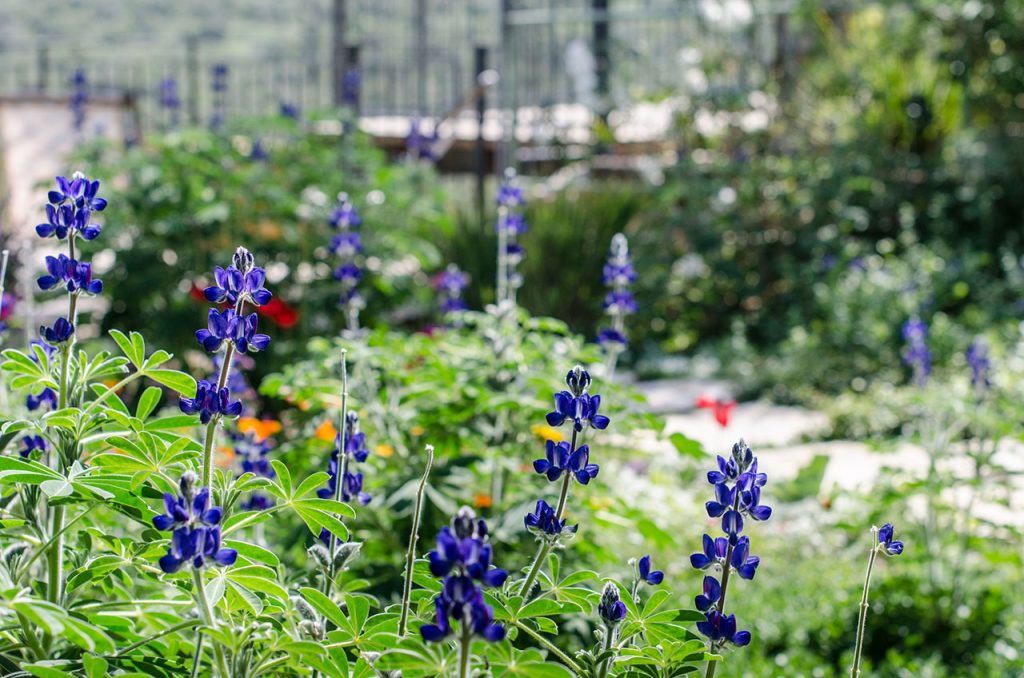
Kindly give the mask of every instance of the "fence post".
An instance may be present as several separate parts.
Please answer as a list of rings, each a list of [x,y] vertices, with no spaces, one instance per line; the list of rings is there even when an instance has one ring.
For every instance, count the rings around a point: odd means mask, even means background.
[[[333,104],[340,107],[344,104],[344,82],[346,62],[344,34],[346,13],[346,0],[333,0],[332,25],[332,49]]]
[[[200,95],[199,74],[199,35],[188,35],[186,39],[186,71],[188,98],[188,112],[190,125],[196,126],[200,125],[200,112],[199,99]]]
[[[502,142],[499,150],[495,155],[496,165],[495,169],[500,172],[505,168],[513,165],[515,153],[516,97],[516,74],[511,17],[512,7],[512,0],[501,0],[500,43],[500,91],[499,112],[502,122]],[[508,114],[503,110],[506,106],[509,110]]]
[[[593,16],[592,25],[592,30],[596,71],[599,114],[602,119],[606,117],[609,106],[609,76],[611,65],[610,44],[610,22],[608,14],[609,0],[592,0],[591,8]]]
[[[361,111],[361,95],[363,84],[363,75],[360,62],[360,47],[356,45],[350,45],[345,48],[345,59],[346,67],[343,86],[344,92],[343,98],[345,104],[349,105],[357,119]]]
[[[475,170],[477,182],[477,206],[481,224],[485,223],[485,182],[486,178],[484,126],[486,107],[487,88],[482,81],[484,72],[487,68],[487,48],[483,46],[476,46],[475,51],[474,67],[475,77],[475,83],[479,93],[476,104],[476,111],[478,126],[478,131],[475,148]]]
[[[45,94],[48,88],[49,72],[49,51],[48,47],[44,45],[39,47],[37,51],[37,88],[40,94]]]
[[[421,118],[427,115],[426,99],[427,95],[427,75],[429,71],[427,66],[428,44],[428,26],[426,0],[416,0],[415,22],[416,56],[416,115]]]

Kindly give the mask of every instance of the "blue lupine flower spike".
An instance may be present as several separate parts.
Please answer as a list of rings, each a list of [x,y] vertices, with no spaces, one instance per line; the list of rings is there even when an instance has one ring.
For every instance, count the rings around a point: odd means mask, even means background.
[[[158,531],[172,531],[170,546],[166,555],[159,559],[159,567],[167,574],[176,572],[186,563],[197,569],[211,565],[230,566],[237,560],[237,550],[222,547],[220,523],[223,515],[222,509],[211,505],[211,495],[208,487],[196,488],[197,477],[190,471],[182,475],[179,485],[179,496],[168,492],[164,496],[164,508],[166,512],[153,518],[153,525]]]
[[[505,628],[494,622],[493,610],[484,600],[482,587],[501,587],[508,576],[506,571],[491,566],[492,549],[487,540],[487,527],[483,520],[478,520],[471,509],[463,506],[453,518],[450,527],[442,528],[437,538],[437,548],[428,554],[430,569],[435,576],[443,577],[441,593],[435,599],[435,623],[421,626],[420,632],[424,640],[431,642],[441,642],[453,632],[453,621],[465,626],[461,628],[492,642],[498,642],[505,637]]]
[[[717,468],[707,473],[707,480],[714,488],[714,497],[704,505],[710,518],[721,518],[721,527],[726,536],[714,538],[707,534],[703,535],[701,552],[690,555],[690,563],[696,569],[705,571],[714,569],[722,573],[721,577],[705,576],[703,590],[694,600],[697,609],[705,614],[705,619],[697,624],[698,631],[708,638],[709,652],[718,652],[726,644],[741,646],[749,644],[751,637],[750,631],[738,631],[735,614],[725,614],[724,603],[730,574],[734,572],[742,579],[753,580],[761,559],[750,554],[750,541],[748,536],[742,534],[746,517],[754,521],[769,520],[773,510],[761,501],[762,488],[767,484],[767,475],[758,469],[758,460],[743,440],[732,447],[730,458],[716,457]]]

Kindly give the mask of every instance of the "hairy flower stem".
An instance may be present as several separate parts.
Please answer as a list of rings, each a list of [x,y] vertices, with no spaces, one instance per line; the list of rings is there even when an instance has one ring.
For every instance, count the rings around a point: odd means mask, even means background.
[[[194,568],[192,570],[194,586],[194,592],[201,609],[205,623],[212,628],[215,628],[217,624],[215,614],[206,594],[201,571]],[[230,678],[231,674],[228,667],[221,645],[216,639],[212,639],[212,643],[218,672],[221,678]]]
[[[339,446],[336,470],[334,500],[340,502],[342,498],[343,485],[348,468],[348,457],[346,449],[348,392],[347,349],[343,348],[341,354],[342,387],[339,432]],[[329,550],[330,556],[328,570],[325,577],[323,594],[330,596],[331,587],[336,576],[335,558],[338,541],[338,537],[331,532],[329,542]]]
[[[578,675],[582,675],[583,671],[579,665],[549,640],[518,620],[509,620],[510,623],[531,637],[547,649],[550,653],[556,657],[574,673]]]
[[[215,415],[207,425],[205,436],[202,469],[202,487],[210,487],[212,493],[213,454],[217,430],[220,420],[220,415]],[[229,342],[226,349],[217,384],[217,393],[224,387],[228,380],[235,349],[234,344]]]
[[[868,599],[871,579],[873,568],[878,552],[878,528],[872,527],[871,534],[872,546],[869,557],[859,609],[859,614],[855,644],[853,662],[850,674],[852,678],[859,678],[867,614],[869,606]]]
[[[723,566],[721,585],[721,595],[717,604],[717,609],[720,614],[725,614],[725,604],[731,572],[731,563],[734,546],[731,539],[730,540],[727,549]],[[709,661],[706,669],[705,678],[713,678],[717,667],[717,661]],[[739,504],[740,494],[737,490],[732,510],[737,512]],[[709,641],[709,653],[714,651],[714,645],[713,641]]]
[[[417,492],[408,549],[406,556],[406,563],[401,610],[398,633],[401,637],[406,634],[411,601],[411,596],[414,564],[416,556],[416,548],[426,487],[434,456],[434,447],[426,444],[425,449],[427,457],[424,472]]]
[[[460,623],[461,630],[459,664],[459,678],[468,678],[471,654],[472,640],[472,633],[467,622],[464,618]]]
[[[602,652],[611,651],[615,636],[615,629],[609,625],[606,625],[605,630],[605,636],[602,645]],[[611,658],[603,660],[598,670],[598,678],[606,678],[611,664]]]
[[[544,561],[551,549],[551,545],[547,540],[542,540],[541,545],[525,580],[519,592],[519,596],[525,600],[538,575]],[[566,472],[563,477],[563,481],[555,515],[555,520],[562,520],[567,502],[570,485],[573,477],[571,473]],[[574,427],[570,445],[570,455],[575,452],[578,434]]]

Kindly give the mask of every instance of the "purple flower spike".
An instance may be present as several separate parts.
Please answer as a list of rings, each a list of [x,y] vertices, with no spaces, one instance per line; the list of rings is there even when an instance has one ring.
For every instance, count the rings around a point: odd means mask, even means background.
[[[471,509],[464,507],[453,517],[451,527],[442,528],[437,538],[437,548],[428,554],[431,573],[443,578],[441,593],[435,599],[435,623],[421,626],[420,633],[426,642],[441,642],[453,632],[452,622],[458,622],[463,630],[493,643],[505,638],[505,628],[494,622],[493,609],[484,601],[482,587],[501,587],[507,579],[507,572],[491,566],[492,547],[486,542],[487,528],[485,522],[477,520]]]

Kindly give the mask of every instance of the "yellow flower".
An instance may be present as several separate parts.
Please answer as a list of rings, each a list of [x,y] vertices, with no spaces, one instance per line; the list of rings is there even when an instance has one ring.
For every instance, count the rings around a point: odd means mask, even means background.
[[[411,427],[410,431],[413,436],[421,436],[424,432],[424,427],[417,425]]]
[[[591,508],[598,510],[607,509],[613,506],[613,500],[609,497],[591,497],[589,501]]]
[[[316,439],[333,443],[337,435],[337,430],[333,425],[330,420],[325,420],[322,424],[318,426],[314,434]]]
[[[563,441],[564,437],[558,429],[547,425],[537,424],[531,425],[531,432],[542,439],[548,441],[555,442],[555,443]]]
[[[243,417],[238,420],[238,429],[242,434],[252,432],[257,440],[263,440],[281,431],[282,428],[280,422],[270,419],[259,419],[252,417]]]
[[[390,458],[394,453],[394,449],[391,445],[387,444],[380,444],[375,447],[375,453],[379,456],[383,458]]]

